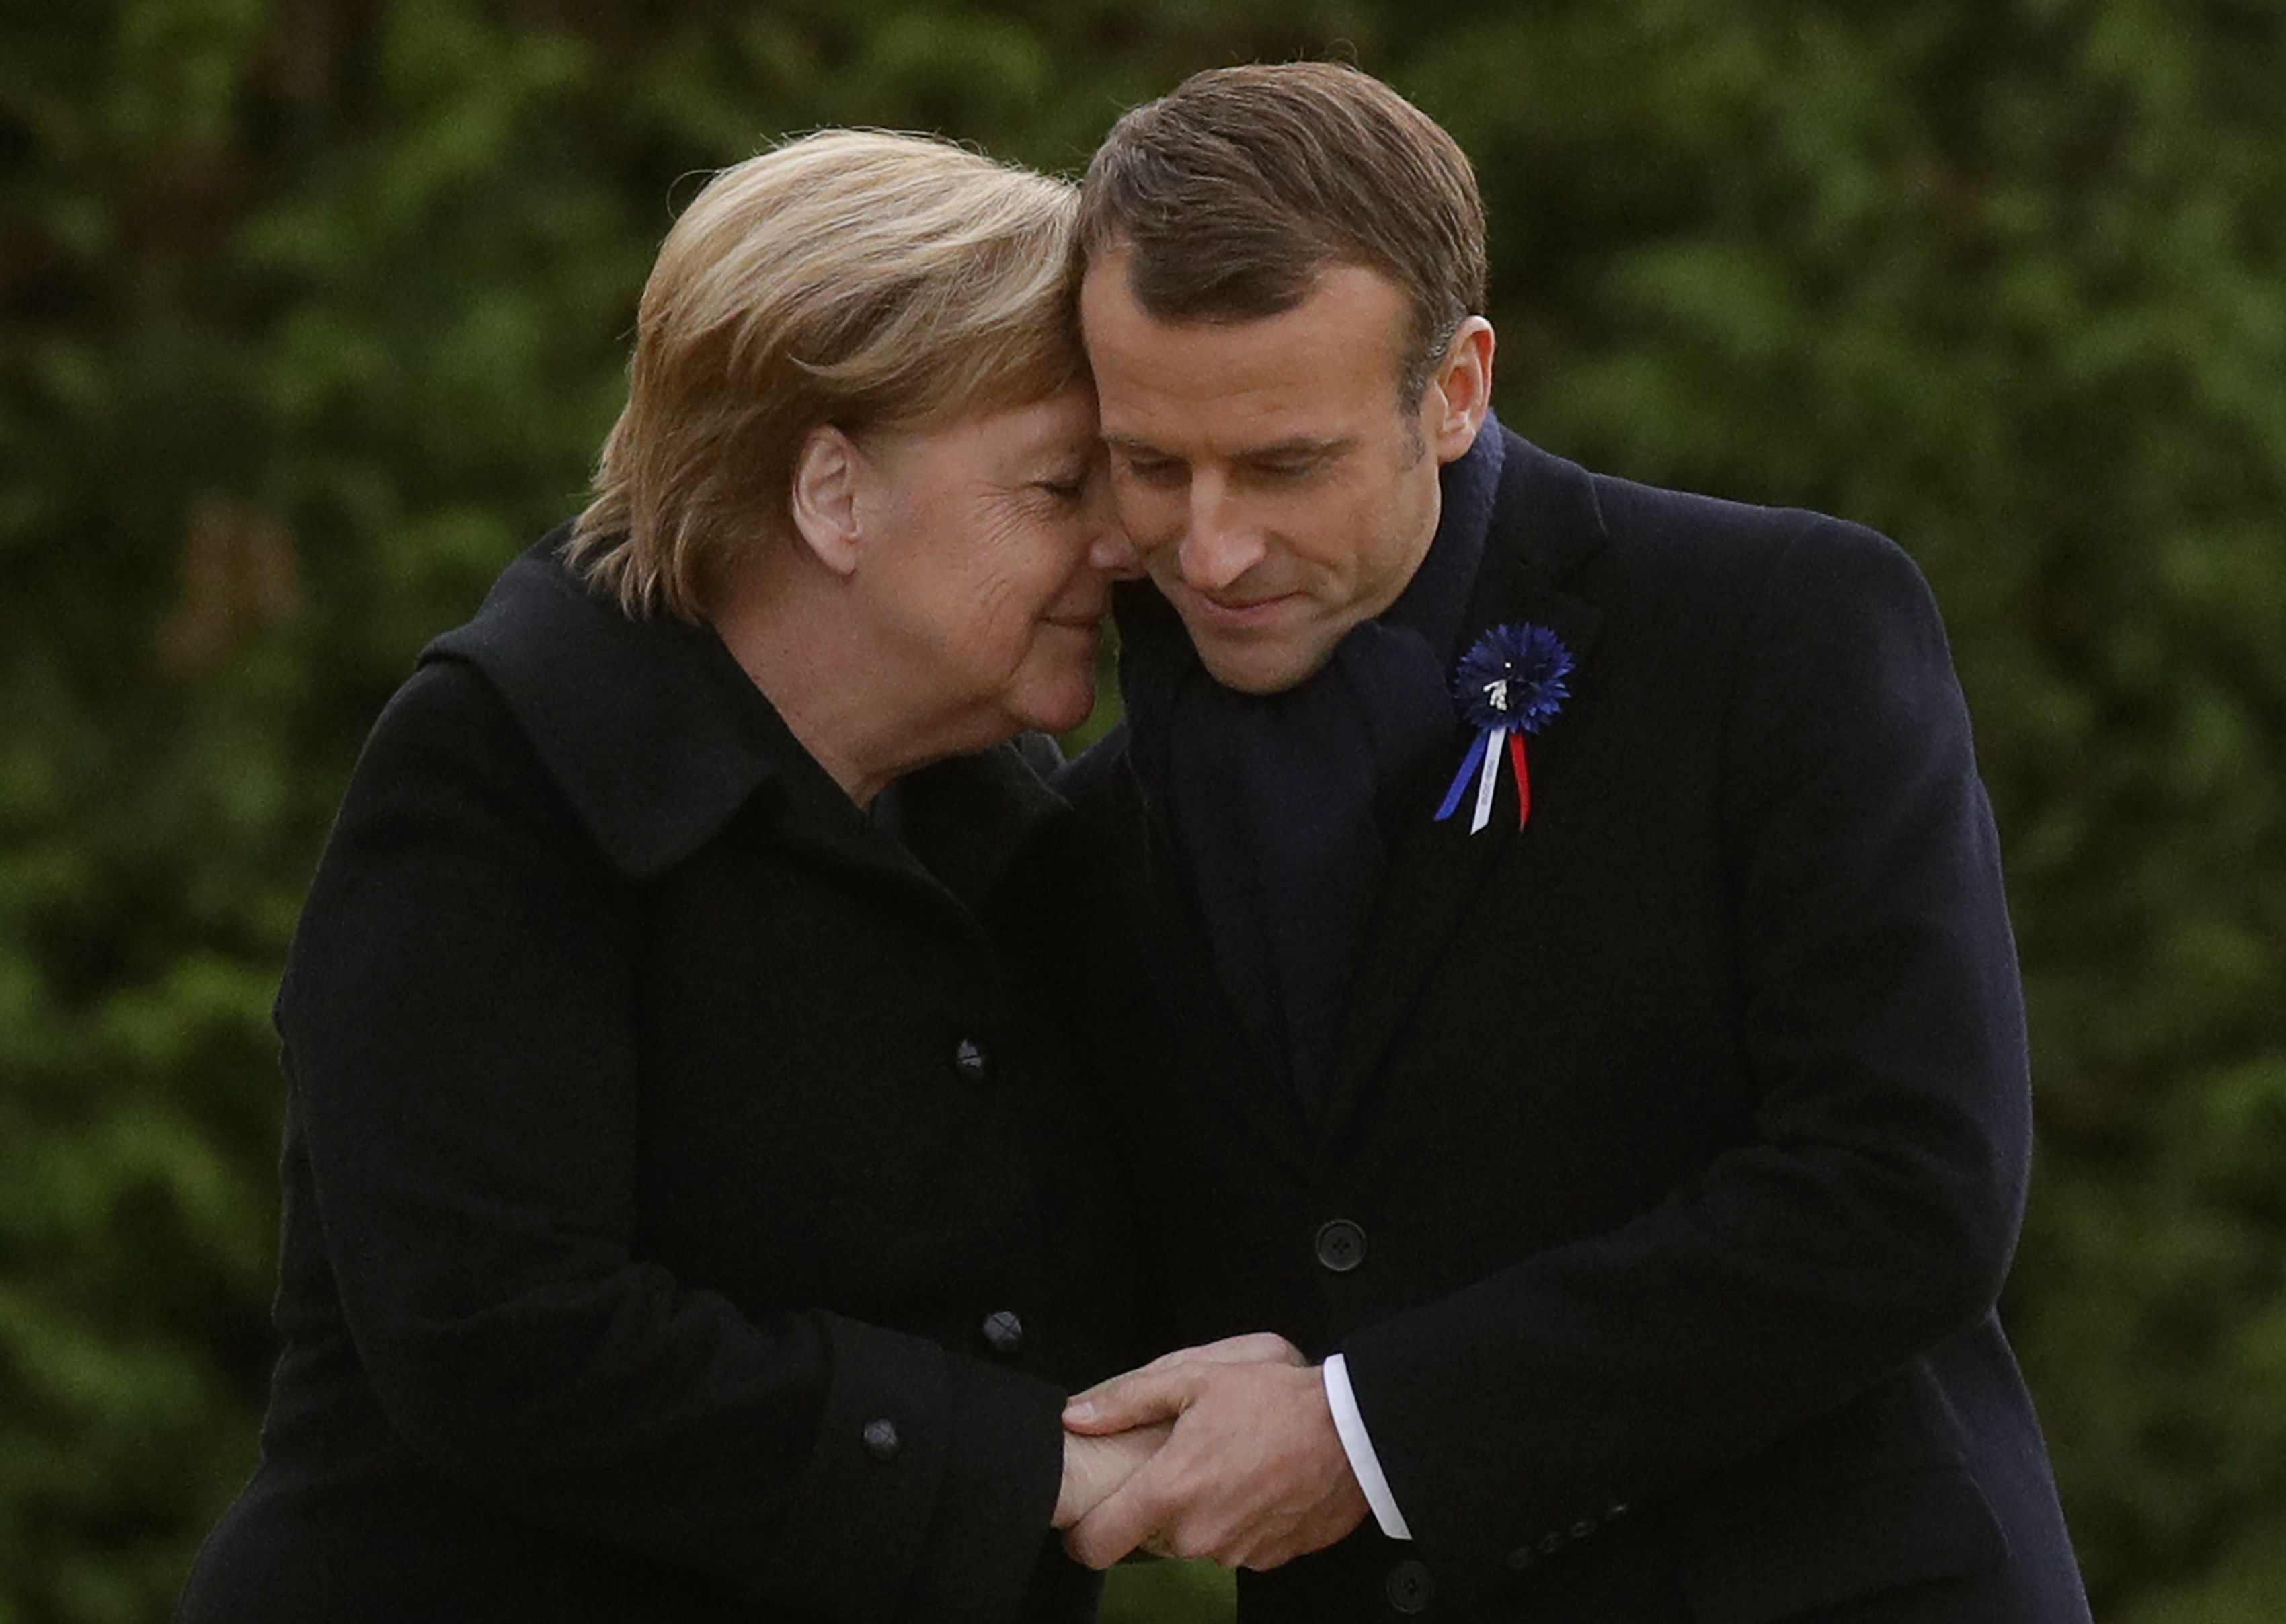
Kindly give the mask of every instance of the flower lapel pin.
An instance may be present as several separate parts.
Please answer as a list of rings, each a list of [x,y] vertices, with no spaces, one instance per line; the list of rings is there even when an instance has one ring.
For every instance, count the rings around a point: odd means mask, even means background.
[[[1459,661],[1454,678],[1454,698],[1462,719],[1477,733],[1435,816],[1437,821],[1449,819],[1458,808],[1473,774],[1476,783],[1471,834],[1484,830],[1489,823],[1496,794],[1502,757],[1506,756],[1517,790],[1518,829],[1524,827],[1532,807],[1525,740],[1556,715],[1570,695],[1567,680],[1574,666],[1573,656],[1551,630],[1535,624],[1497,627],[1486,632]]]

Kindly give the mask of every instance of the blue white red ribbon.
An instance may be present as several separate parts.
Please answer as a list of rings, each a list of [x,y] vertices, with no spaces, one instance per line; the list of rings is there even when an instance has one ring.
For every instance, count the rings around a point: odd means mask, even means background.
[[[1524,828],[1532,808],[1525,741],[1556,714],[1571,694],[1566,682],[1574,666],[1573,657],[1550,629],[1534,624],[1497,627],[1486,633],[1458,662],[1454,681],[1454,698],[1463,719],[1477,733],[1437,813],[1436,821],[1449,819],[1458,808],[1474,776],[1475,792],[1471,834],[1487,828],[1495,802],[1502,761],[1506,761],[1516,788],[1518,829]]]

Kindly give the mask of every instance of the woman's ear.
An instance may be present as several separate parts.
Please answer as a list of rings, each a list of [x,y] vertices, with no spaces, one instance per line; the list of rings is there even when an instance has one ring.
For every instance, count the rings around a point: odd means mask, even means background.
[[[855,571],[862,542],[858,495],[864,472],[861,453],[845,431],[829,424],[810,429],[798,453],[791,480],[790,509],[796,530],[811,554],[832,573],[847,577]]]

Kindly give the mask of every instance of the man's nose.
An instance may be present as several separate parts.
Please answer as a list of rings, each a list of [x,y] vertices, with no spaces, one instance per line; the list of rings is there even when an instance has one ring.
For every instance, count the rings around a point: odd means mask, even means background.
[[[1265,548],[1258,530],[1246,522],[1245,515],[1218,482],[1194,478],[1188,508],[1186,525],[1176,557],[1183,581],[1193,588],[1208,593],[1220,592],[1234,583],[1264,556]]]

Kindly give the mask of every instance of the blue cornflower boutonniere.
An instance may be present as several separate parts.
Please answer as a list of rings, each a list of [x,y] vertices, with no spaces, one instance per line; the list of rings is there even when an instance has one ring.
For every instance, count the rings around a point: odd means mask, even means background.
[[[1501,758],[1505,755],[1512,769],[1517,800],[1517,826],[1521,830],[1529,816],[1531,800],[1525,740],[1556,715],[1570,695],[1567,681],[1574,666],[1573,656],[1551,630],[1535,624],[1497,627],[1486,632],[1458,662],[1454,679],[1454,699],[1463,720],[1477,734],[1435,817],[1439,822],[1449,818],[1458,808],[1472,774],[1477,777],[1471,834],[1487,827],[1496,794]]]

